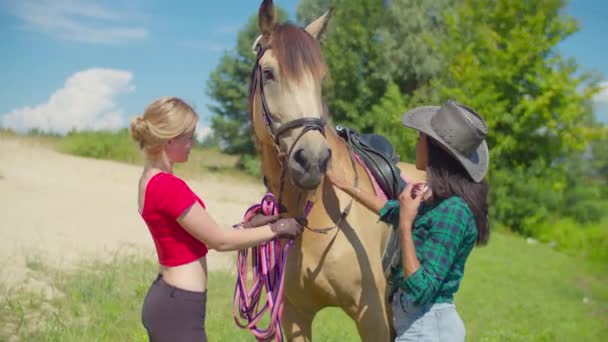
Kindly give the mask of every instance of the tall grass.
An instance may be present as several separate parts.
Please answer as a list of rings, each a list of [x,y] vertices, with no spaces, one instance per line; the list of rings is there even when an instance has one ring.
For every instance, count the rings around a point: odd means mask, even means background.
[[[147,335],[141,323],[140,312],[143,299],[151,282],[155,278],[158,267],[148,258],[133,256],[120,256],[109,262],[91,261],[82,265],[78,272],[65,272],[47,267],[41,268],[37,266],[37,277],[45,280],[61,295],[47,300],[43,294],[3,288],[3,294],[0,298],[0,316],[3,322],[0,328],[0,341],[8,340],[9,336],[26,341],[147,341]],[[235,282],[234,276],[227,272],[214,272],[209,275],[209,283],[206,324],[209,341],[253,341],[252,335],[248,331],[239,329],[233,321],[231,301]],[[342,341],[356,339],[354,324],[343,314],[335,310],[329,310],[322,313],[318,326],[319,340],[328,341]]]
[[[140,163],[142,160],[142,156],[135,143],[131,138],[128,129],[122,129],[116,132],[110,131],[74,131],[69,133],[62,139],[57,147],[59,151],[70,154],[86,157],[101,159],[106,159],[126,162],[129,163]]]
[[[140,165],[144,162],[142,153],[137,145],[131,138],[128,129],[122,129],[118,131],[77,131],[71,132],[61,139],[57,145],[57,149],[61,152],[85,157],[117,161]],[[221,177],[236,178],[248,180],[259,180],[237,168],[239,157],[221,153],[218,148],[204,148],[196,146],[191,150],[189,162],[176,165],[176,170],[182,177],[195,178],[205,174],[213,173]]]
[[[32,130],[26,133],[22,134],[17,133],[13,130],[4,128],[0,128],[0,139],[9,139],[18,141],[22,143],[37,146],[42,146],[46,147],[53,148],[57,145],[62,138],[59,135],[46,133],[36,130]]]
[[[462,286],[456,297],[456,304],[466,325],[468,341],[608,341],[608,270],[594,268],[585,261],[559,253],[543,245],[529,245],[520,237],[503,234],[494,234],[489,246],[474,250],[467,268]],[[0,300],[0,340],[16,339],[26,341],[146,341],[146,334],[140,322],[140,307],[149,285],[158,270],[151,260],[143,257],[118,256],[109,262],[88,261],[78,270],[70,272],[55,270],[35,259],[36,278],[44,280],[60,294],[47,300],[44,295],[20,290],[4,288]],[[210,341],[254,341],[249,332],[238,329],[233,322],[231,302],[234,286],[234,276],[227,272],[210,273],[207,313],[207,330]],[[359,341],[354,324],[341,312],[336,309],[326,309],[315,318],[313,341]]]

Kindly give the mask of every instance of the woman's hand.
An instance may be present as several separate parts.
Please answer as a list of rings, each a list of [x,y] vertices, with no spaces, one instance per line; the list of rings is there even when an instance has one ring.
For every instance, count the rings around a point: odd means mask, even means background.
[[[418,211],[420,205],[428,188],[426,183],[409,183],[399,197],[400,207],[400,222],[404,222],[413,223]],[[408,224],[404,226],[412,227],[412,224]]]
[[[346,188],[351,186],[344,178],[336,173],[333,169],[334,168],[331,168],[327,170],[325,174],[326,176],[334,185],[343,190]]]
[[[271,229],[276,235],[277,238],[281,238],[294,239],[302,233],[303,227],[300,223],[293,218],[287,218],[283,219],[279,219],[269,225]]]

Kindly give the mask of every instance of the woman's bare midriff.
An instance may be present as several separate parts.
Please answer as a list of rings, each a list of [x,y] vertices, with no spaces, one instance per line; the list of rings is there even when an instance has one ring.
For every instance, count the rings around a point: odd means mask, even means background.
[[[202,292],[207,289],[207,268],[206,257],[202,257],[189,263],[177,266],[160,266],[161,272],[163,276],[163,280],[169,284],[181,289],[191,291]]]

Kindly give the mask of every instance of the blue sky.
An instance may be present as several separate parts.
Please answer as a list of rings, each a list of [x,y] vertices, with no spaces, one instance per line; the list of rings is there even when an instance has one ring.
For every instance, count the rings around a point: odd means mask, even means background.
[[[257,10],[260,0],[184,1],[177,2],[136,0],[128,1],[50,0],[0,0],[0,74],[3,82],[0,92],[0,126],[13,128],[21,131],[36,128],[63,133],[72,127],[83,128],[113,128],[126,126],[132,116],[142,112],[146,104],[159,96],[172,95],[182,97],[195,106],[202,118],[202,127],[209,124],[208,99],[205,94],[206,83],[209,73],[216,67],[223,50],[234,47],[237,32]],[[573,0],[567,10],[581,21],[581,30],[559,46],[564,55],[574,57],[585,69],[602,74],[602,80],[608,80],[608,47],[605,36],[608,32],[608,1]],[[608,122],[608,82],[604,82],[605,91],[596,97],[598,114],[604,122]],[[276,1],[290,13],[293,19],[298,0]]]

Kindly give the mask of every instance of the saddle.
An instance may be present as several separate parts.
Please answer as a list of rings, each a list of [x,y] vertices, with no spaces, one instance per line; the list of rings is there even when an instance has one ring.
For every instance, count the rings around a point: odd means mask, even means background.
[[[353,129],[341,126],[337,126],[336,131],[340,137],[346,141],[351,147],[354,153],[360,157],[387,197],[389,199],[397,199],[399,195],[405,187],[405,182],[401,177],[401,172],[396,165],[400,158],[392,144],[384,136],[376,134],[360,134]]]
[[[401,171],[396,165],[400,158],[393,146],[384,136],[376,134],[359,134],[355,130],[341,126],[336,126],[337,134],[348,143],[356,154],[361,158],[372,175],[376,180],[382,190],[389,200],[398,198],[399,194],[403,191],[406,185],[405,181],[401,177]],[[383,274],[388,278],[392,267],[396,265],[400,256],[399,238],[395,229],[391,229],[389,239],[384,249],[382,260]]]

